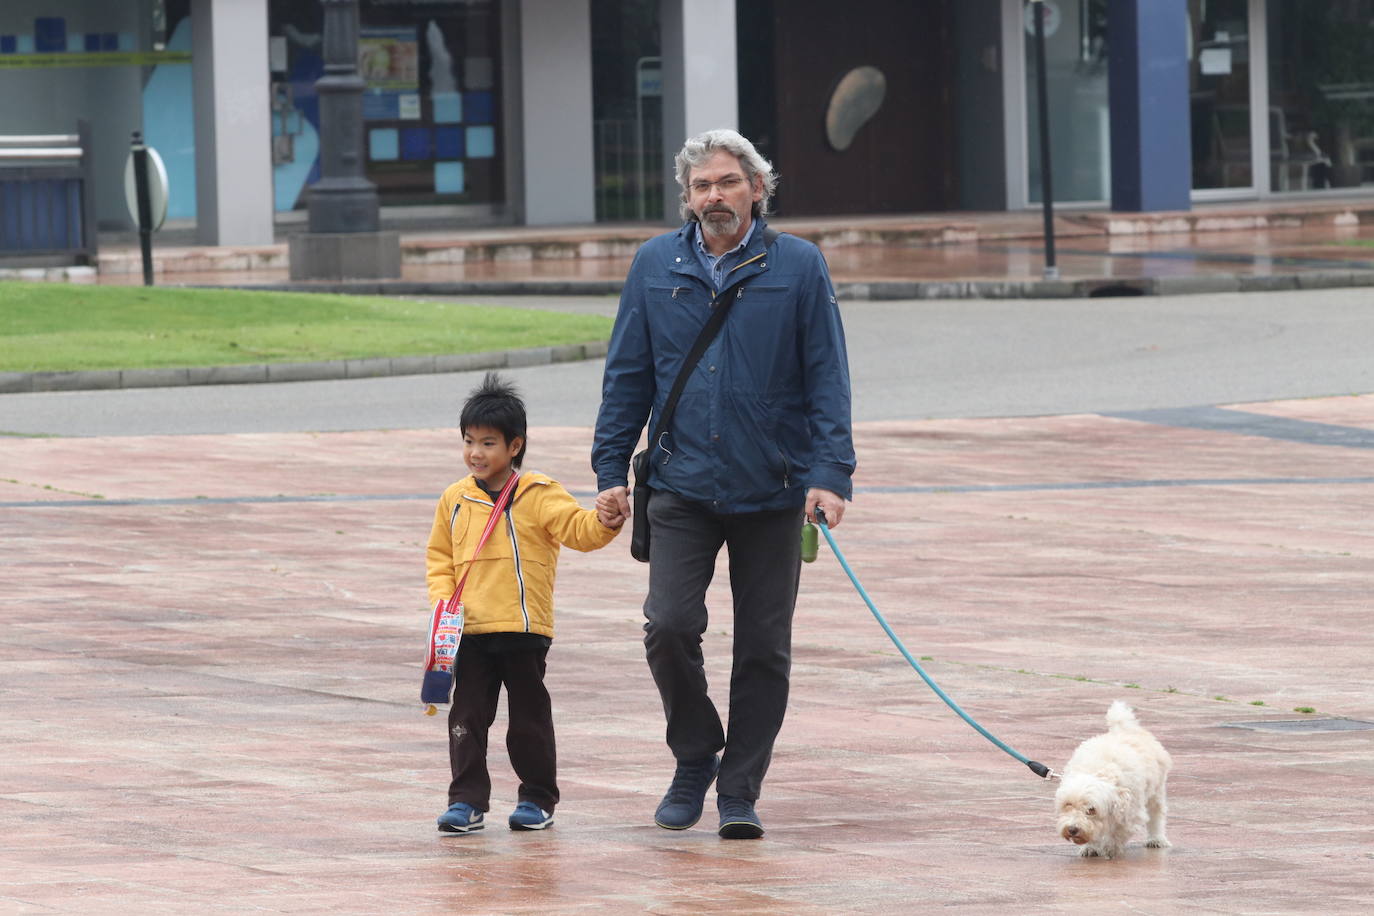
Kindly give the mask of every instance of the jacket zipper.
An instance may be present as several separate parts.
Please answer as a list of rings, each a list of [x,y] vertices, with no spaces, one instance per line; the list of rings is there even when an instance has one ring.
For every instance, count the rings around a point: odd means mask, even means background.
[[[514,504],[521,494],[518,489],[508,503],[504,515],[507,523],[508,535],[512,548],[514,568],[518,588],[520,609],[525,633],[531,632],[526,590],[520,559],[520,552],[513,519]],[[493,502],[464,495],[463,499],[472,499],[494,510],[495,506]],[[450,531],[458,513],[456,505],[450,520]]]
[[[515,500],[513,498],[506,508],[506,518],[510,542],[512,547],[514,567],[519,591],[519,600],[525,633],[531,632],[525,585],[523,577],[519,546],[513,520],[513,509]]]

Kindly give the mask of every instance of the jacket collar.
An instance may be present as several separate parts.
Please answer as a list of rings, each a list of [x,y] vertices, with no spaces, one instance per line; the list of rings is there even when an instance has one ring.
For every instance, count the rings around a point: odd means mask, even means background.
[[[758,229],[751,228],[751,237],[739,263],[726,275],[725,289],[730,289],[743,280],[759,275],[767,270],[767,250],[763,240],[767,225],[762,216],[754,218]],[[710,278],[701,265],[695,248],[697,227],[696,220],[688,220],[675,234],[676,255],[672,270],[675,274],[689,275],[701,281],[708,289],[711,285]],[[713,291],[717,295],[725,290]]]
[[[539,471],[521,471],[512,499],[512,504],[533,487],[550,484],[552,479]],[[474,477],[470,473],[459,481],[465,486],[461,497],[489,505],[493,503],[484,489],[478,485]]]

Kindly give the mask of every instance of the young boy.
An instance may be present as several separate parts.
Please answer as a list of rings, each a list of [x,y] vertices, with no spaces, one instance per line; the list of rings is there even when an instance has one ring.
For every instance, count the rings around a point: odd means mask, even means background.
[[[469,573],[461,596],[466,619],[455,668],[456,682],[448,719],[451,772],[447,810],[437,819],[440,832],[464,834],[482,829],[492,789],[486,761],[488,730],[495,717],[500,688],[505,685],[509,719],[506,743],[512,765],[520,781],[517,806],[507,822],[512,830],[541,830],[551,825],[557,801],[555,740],[549,695],[543,682],[547,655],[553,635],[553,589],[560,543],[584,552],[603,547],[616,536],[625,519],[612,512],[583,509],[561,485],[536,471],[521,475],[504,513],[474,561],[473,554],[503,486],[521,464],[527,447],[525,406],[511,385],[490,372],[463,406],[460,420],[464,461],[471,474],[448,487],[439,501],[427,549],[427,581],[430,605],[449,599],[465,570]]]

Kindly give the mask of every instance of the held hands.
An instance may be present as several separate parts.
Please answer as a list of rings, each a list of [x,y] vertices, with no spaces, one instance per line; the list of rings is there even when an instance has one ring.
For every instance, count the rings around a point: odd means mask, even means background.
[[[596,497],[595,506],[598,518],[605,527],[613,529],[619,529],[631,515],[631,509],[628,497],[628,489],[624,486],[617,486],[603,491]]]
[[[598,518],[607,528],[619,528],[629,519],[631,512],[627,486],[618,486],[602,491],[596,498],[595,506]],[[806,497],[806,516],[809,521],[816,521],[815,510],[818,505],[824,513],[828,527],[833,529],[840,524],[845,508],[844,499],[834,492],[819,488],[810,488]]]
[[[824,514],[827,526],[832,529],[839,526],[845,507],[844,499],[834,492],[819,488],[811,488],[807,490],[806,501],[806,520],[813,522],[817,521],[815,511],[818,505]]]

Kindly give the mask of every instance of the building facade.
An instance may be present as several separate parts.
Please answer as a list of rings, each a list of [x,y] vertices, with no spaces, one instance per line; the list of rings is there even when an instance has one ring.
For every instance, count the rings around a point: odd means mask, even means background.
[[[1019,209],[1038,205],[1042,195],[1032,4],[1015,0],[433,0],[359,0],[367,178],[376,184],[386,219],[437,225],[540,225],[677,219],[670,155],[691,132],[732,125],[753,139],[782,175],[776,211],[792,216]],[[1374,192],[1374,0],[1044,0],[1051,159],[1058,203],[1156,210],[1200,201]],[[318,103],[313,83],[322,73],[320,0],[7,0],[0,8],[0,135],[70,133],[79,118],[92,125],[98,222],[107,229],[128,225],[122,176],[131,132],[140,130],[168,166],[170,220],[194,226],[203,244],[266,244],[280,225],[303,220],[306,197],[319,172]]]

